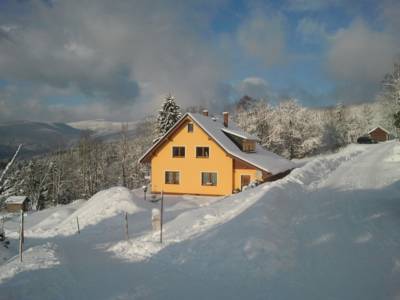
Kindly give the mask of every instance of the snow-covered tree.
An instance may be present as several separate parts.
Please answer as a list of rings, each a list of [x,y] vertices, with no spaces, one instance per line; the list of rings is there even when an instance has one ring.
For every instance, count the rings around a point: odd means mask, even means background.
[[[182,116],[180,108],[180,106],[176,104],[175,99],[173,96],[169,95],[165,98],[165,100],[159,112],[157,120],[157,135],[160,136],[164,135],[181,117]]]
[[[399,138],[400,128],[400,111],[398,111],[398,112],[394,114],[394,125],[396,128],[398,136]]]
[[[395,132],[394,117],[394,113],[400,110],[400,58],[398,62],[394,63],[392,72],[385,75],[383,82],[383,89],[381,94],[379,97],[380,109],[379,111],[380,115],[379,124],[392,131]]]
[[[387,74],[386,75],[383,81],[383,83],[384,97],[394,106],[398,107],[400,104],[400,62],[395,62],[397,63],[394,63],[392,72]]]
[[[316,111],[306,109],[299,104],[296,100],[290,100],[282,102],[275,106],[271,106],[266,102],[261,100],[252,104],[247,110],[241,109],[236,111],[236,120],[241,128],[248,132],[258,136],[263,146],[269,150],[290,158],[301,157],[315,153],[319,148],[321,141],[321,124],[320,119]]]

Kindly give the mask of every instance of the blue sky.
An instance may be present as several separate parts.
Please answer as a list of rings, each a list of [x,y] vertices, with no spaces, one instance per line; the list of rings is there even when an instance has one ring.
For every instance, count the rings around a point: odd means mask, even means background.
[[[380,90],[380,82],[399,54],[400,2],[392,0],[375,1],[315,0],[256,1],[200,0],[187,1],[177,0],[128,1],[30,0],[19,1],[1,0],[0,5],[0,120],[27,119],[53,121],[70,121],[99,118],[114,120],[132,120],[157,111],[164,95],[172,92],[182,106],[205,106],[217,112],[245,94],[258,98],[263,98],[275,103],[291,97],[308,106],[328,106],[338,102],[355,103],[374,101]]]

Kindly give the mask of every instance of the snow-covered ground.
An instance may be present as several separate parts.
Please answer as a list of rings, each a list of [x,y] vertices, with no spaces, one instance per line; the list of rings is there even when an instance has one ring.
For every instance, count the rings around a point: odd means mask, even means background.
[[[142,191],[129,191],[119,186],[99,193],[91,199],[30,214],[26,217],[26,250],[23,264],[19,263],[17,256],[17,217],[13,217],[5,223],[11,243],[7,251],[0,248],[5,262],[0,262],[0,299],[400,299],[400,142],[388,142],[374,145],[351,145],[337,153],[311,159],[282,180],[265,184],[230,197],[180,197],[166,196],[164,244],[158,243],[158,233],[151,232],[151,210],[160,204],[143,201]],[[129,241],[125,240],[123,212],[129,215]],[[76,233],[76,216],[81,223],[81,234]]]

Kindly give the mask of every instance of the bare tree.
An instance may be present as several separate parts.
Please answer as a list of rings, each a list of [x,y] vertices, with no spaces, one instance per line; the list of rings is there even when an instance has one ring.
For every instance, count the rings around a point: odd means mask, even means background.
[[[18,154],[19,153],[22,146],[22,144],[20,144],[17,149],[15,153],[9,163],[7,164],[0,177],[0,191],[1,193],[3,189],[2,187],[2,183],[7,173],[11,167],[15,160]]]
[[[101,141],[92,137],[89,133],[85,133],[80,139],[78,152],[79,154],[79,165],[81,177],[81,184],[83,192],[83,197],[89,197],[96,193],[100,188],[102,184],[105,174],[105,150]]]

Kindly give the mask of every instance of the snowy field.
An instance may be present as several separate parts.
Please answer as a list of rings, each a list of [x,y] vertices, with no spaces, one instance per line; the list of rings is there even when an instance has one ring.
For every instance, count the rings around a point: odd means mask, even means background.
[[[158,203],[145,202],[141,191],[132,191],[119,187],[100,192],[87,201],[79,200],[71,204],[28,214],[26,218],[26,243],[23,263],[19,263],[17,255],[18,216],[7,216],[6,231],[11,243],[9,249],[0,248],[0,299],[261,299],[400,299],[400,142],[387,142],[374,145],[351,145],[337,153],[308,160],[282,180],[265,184],[230,197],[166,197],[164,244],[158,243],[158,233],[151,232],[151,209],[159,207]],[[126,211],[129,217],[129,240],[125,240],[124,217]],[[77,234],[75,217],[79,218],[81,233]]]

